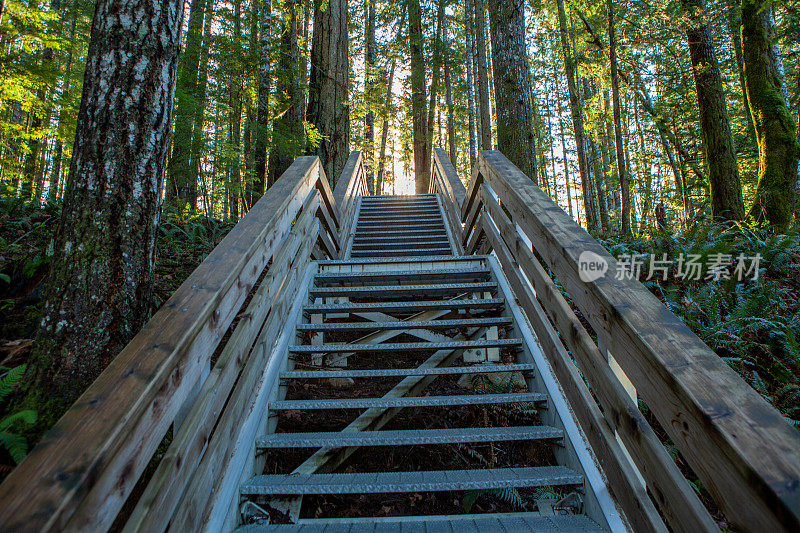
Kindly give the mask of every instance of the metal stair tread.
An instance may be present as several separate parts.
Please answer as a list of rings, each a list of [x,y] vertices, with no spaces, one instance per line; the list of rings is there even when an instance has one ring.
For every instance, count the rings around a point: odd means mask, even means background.
[[[269,403],[269,409],[275,411],[289,410],[342,409],[382,408],[407,407],[426,407],[499,404],[514,403],[541,403],[547,400],[546,395],[539,393],[507,393],[503,394],[470,394],[443,396],[418,396],[394,398],[355,398],[333,399],[295,400],[282,400]]]
[[[424,367],[380,369],[338,369],[334,370],[284,371],[279,374],[282,379],[317,379],[338,378],[393,377],[416,376],[443,375],[480,374],[507,372],[529,372],[535,370],[535,365],[531,364],[478,364],[467,366],[443,367]]]
[[[351,272],[331,272],[327,271],[318,273],[314,278],[315,283],[320,282],[334,283],[338,282],[353,281],[364,282],[361,280],[384,281],[405,278],[411,279],[420,278],[428,281],[432,279],[488,279],[491,271],[487,268],[474,268],[470,269],[454,268],[452,269],[391,270],[382,270]],[[425,260],[438,259],[436,258],[427,259]]]
[[[338,303],[312,304],[302,307],[306,313],[327,313],[373,311],[392,311],[442,309],[494,308],[500,308],[506,301],[502,298],[479,298],[475,299],[433,300],[408,301],[368,302],[356,303],[352,302]]]
[[[372,296],[376,294],[418,292],[427,293],[448,293],[489,292],[497,289],[497,282],[489,282],[479,282],[452,284],[450,283],[428,284],[389,285],[358,287],[312,287],[309,291],[310,295],[317,297],[344,296],[357,296],[362,293]]]
[[[256,475],[241,486],[241,493],[246,496],[256,495],[358,494],[369,493],[395,493],[535,487],[561,485],[581,485],[584,476],[564,466],[543,466],[536,467],[501,468],[469,470],[443,470],[408,472],[340,473],[297,475]]]
[[[400,320],[389,322],[339,322],[317,323],[302,323],[297,325],[297,331],[325,331],[348,330],[356,331],[371,330],[403,330],[426,329],[444,329],[468,327],[493,326],[511,326],[513,321],[510,317],[487,317],[483,318],[468,318],[452,320],[434,320],[430,321]]]
[[[510,339],[497,339],[459,340],[431,342],[383,343],[361,343],[357,344],[343,343],[332,343],[309,345],[290,345],[288,349],[289,353],[323,353],[346,352],[399,351],[428,350],[506,347],[522,347],[522,339],[514,338]]]
[[[325,447],[421,445],[463,443],[481,443],[526,440],[549,440],[563,438],[563,430],[549,426],[515,426],[513,427],[459,428],[403,430],[329,432],[276,433],[259,437],[256,442],[257,449],[276,448],[302,448]]]

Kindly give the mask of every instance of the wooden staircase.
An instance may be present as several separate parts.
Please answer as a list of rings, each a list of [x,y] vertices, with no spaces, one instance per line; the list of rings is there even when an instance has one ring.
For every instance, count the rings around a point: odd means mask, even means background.
[[[465,188],[443,151],[433,153],[430,194],[411,197],[369,197],[360,153],[354,151],[332,190],[317,157],[299,157],[0,486],[0,531],[412,531],[716,531],[722,517],[733,529],[747,531],[800,531],[800,433],[636,280],[580,279],[580,255],[590,251],[616,270],[616,261],[499,152],[483,151]],[[702,481],[703,502],[684,474]],[[681,468],[662,442],[668,437]]]
[[[490,256],[455,256],[434,196],[417,201],[398,196],[360,202],[354,240],[363,236],[362,228],[378,217],[402,218],[385,229],[391,233],[430,228],[440,231],[442,244],[411,243],[401,252],[370,235],[373,256],[317,262],[299,324],[288,324],[298,342],[281,355],[286,363],[276,395],[268,405],[268,432],[256,439],[256,452],[277,451],[263,462],[271,472],[281,450],[310,449],[301,464],[287,467],[283,473],[257,472],[241,486],[243,531],[374,531],[373,521],[382,511],[382,500],[363,496],[410,493],[421,499],[425,493],[449,493],[460,501],[466,491],[537,490],[547,497],[525,498],[524,509],[484,514],[421,515],[413,512],[406,516],[380,517],[380,529],[407,531],[494,528],[513,530],[603,531],[625,529],[596,465],[535,338],[515,303],[496,260]],[[454,469],[438,460],[436,452],[425,455],[427,448],[474,451],[479,443],[484,450],[519,442],[548,449],[538,461],[526,460],[524,452],[501,468],[482,465]],[[383,447],[421,447],[427,462],[425,469],[414,468],[390,452],[379,470],[360,471],[365,458]],[[344,506],[341,500],[362,502],[359,516],[317,518],[300,503],[316,495],[316,506],[326,507],[326,496]],[[528,412],[520,426],[462,425],[464,416],[479,406],[513,419],[517,410]],[[341,431],[329,431],[325,413],[333,410],[351,413]],[[369,394],[378,381],[388,392],[376,398]],[[348,380],[345,390],[323,384]],[[275,525],[276,515],[296,525]],[[415,411],[397,423],[402,409]],[[434,206],[430,212],[416,212],[424,205]],[[475,390],[481,383],[495,386],[486,390]],[[303,431],[292,430],[298,417]],[[364,210],[366,202],[381,210]],[[381,429],[393,423],[398,429]],[[287,511],[283,517],[275,509]]]

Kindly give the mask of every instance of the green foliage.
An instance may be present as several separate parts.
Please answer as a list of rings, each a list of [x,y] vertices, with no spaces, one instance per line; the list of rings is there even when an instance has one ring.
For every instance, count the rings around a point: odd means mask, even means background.
[[[602,242],[612,255],[644,253],[674,259],[681,255],[698,254],[704,264],[713,253],[731,254],[735,259],[740,253],[750,257],[758,253],[762,256],[757,280],[747,279],[738,283],[736,279],[688,281],[669,276],[667,281],[646,281],[643,274],[642,281],[693,331],[732,366],[749,384],[792,420],[800,419],[800,301],[800,227],[795,227],[782,234],[744,224],[730,225],[709,224],[696,226],[684,235],[658,235],[649,240],[637,239],[608,239]]]
[[[462,502],[465,512],[469,513],[479,497],[486,495],[491,495],[510,505],[516,509],[522,511],[527,510],[528,506],[516,488],[509,487],[507,488],[472,490],[465,493]]]
[[[8,452],[16,465],[24,458],[28,451],[27,439],[22,435],[18,435],[15,431],[21,425],[33,425],[37,419],[36,411],[28,409],[3,416],[0,420],[0,447]],[[0,379],[0,401],[4,400],[15,391],[25,372],[26,366],[21,365],[11,369],[0,367],[0,372],[5,372]]]

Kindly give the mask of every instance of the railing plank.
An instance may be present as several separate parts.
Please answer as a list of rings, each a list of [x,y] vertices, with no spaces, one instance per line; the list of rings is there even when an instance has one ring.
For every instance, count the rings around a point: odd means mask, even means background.
[[[484,223],[486,234],[520,305],[524,310],[550,362],[562,388],[583,429],[584,433],[610,482],[610,489],[621,506],[634,531],[666,533],[667,529],[616,440],[614,434],[600,412],[589,391],[549,322],[539,303],[532,294],[516,268],[514,259],[493,224],[487,219]]]
[[[165,530],[206,446],[216,424],[225,404],[242,367],[247,361],[256,336],[272,308],[276,295],[280,294],[286,273],[296,257],[302,254],[303,240],[309,233],[319,201],[319,193],[313,191],[303,207],[303,212],[275,256],[266,275],[207,379],[183,426],[178,431],[126,525],[125,531],[161,531]]]
[[[486,209],[482,223],[490,225],[491,232],[497,230],[509,252],[530,281],[542,306],[558,331],[563,332],[562,339],[577,361],[605,413],[605,420],[617,431],[634,460],[658,506],[673,530],[691,533],[702,531],[719,531],[715,523],[623,386],[617,378],[586,330],[552,280],[519,235],[513,225],[491,194],[484,189],[481,196]],[[565,367],[573,364],[567,359],[557,360],[560,351],[545,350],[563,385],[571,380],[571,374]],[[575,411],[584,417],[592,417],[581,407]],[[572,402],[573,406],[582,400],[577,396]],[[492,234],[490,238],[496,243],[498,236]],[[568,396],[573,392],[565,386]],[[633,511],[639,511],[638,506],[633,506]],[[589,424],[598,425],[593,419]],[[592,434],[587,430],[591,441]],[[618,494],[621,488],[615,487]]]
[[[736,526],[748,530],[797,530],[800,526],[800,434],[638,281],[614,279],[611,275],[586,284],[579,279],[578,258],[583,251],[592,251],[607,260],[611,273],[617,268],[615,260],[606,251],[530,181],[524,174],[499,152],[483,151],[479,158],[479,173],[489,182],[548,265],[567,289],[582,313],[613,354],[670,436],[728,517]]]
[[[319,166],[317,158],[307,157],[298,159],[170,298],[134,339],[113,361],[0,487],[0,522],[4,529],[18,531],[63,529],[74,515],[91,529],[104,529],[109,526],[129,494],[219,341],[291,223],[289,213],[297,202],[296,197],[313,186]]]

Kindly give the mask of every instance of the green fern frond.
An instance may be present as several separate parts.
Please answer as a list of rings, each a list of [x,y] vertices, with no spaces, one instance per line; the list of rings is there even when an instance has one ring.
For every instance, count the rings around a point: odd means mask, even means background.
[[[26,369],[26,365],[20,365],[9,370],[0,380],[0,401],[2,401],[12,393],[23,376]]]
[[[10,433],[0,431],[0,447],[5,448],[9,453],[16,464],[19,464],[26,455],[28,450],[26,439],[22,436]]]
[[[4,417],[0,422],[0,431],[5,431],[14,426],[15,423],[22,422],[28,425],[35,423],[37,419],[37,412],[33,410],[24,410]]]

